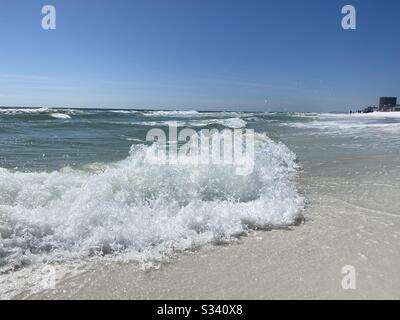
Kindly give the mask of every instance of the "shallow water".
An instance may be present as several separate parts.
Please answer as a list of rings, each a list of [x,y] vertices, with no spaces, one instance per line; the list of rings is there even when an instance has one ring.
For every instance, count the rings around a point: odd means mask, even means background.
[[[41,170],[49,171],[67,166],[78,167],[96,162],[103,163],[126,159],[133,144],[141,144],[145,142],[146,134],[151,128],[167,128],[169,124],[176,121],[179,128],[193,128],[197,130],[204,128],[215,128],[221,130],[225,128],[250,128],[267,135],[274,140],[284,142],[302,158],[317,158],[327,151],[335,153],[374,152],[379,153],[383,148],[387,152],[397,153],[400,142],[400,117],[388,116],[333,114],[295,113],[248,113],[226,112],[164,111],[94,110],[76,109],[4,109],[0,110],[0,167],[22,171]]]
[[[383,155],[400,160],[400,118],[393,116],[296,113],[268,113],[148,111],[43,109],[0,109],[0,270],[4,281],[9,281],[9,271],[15,269],[37,268],[50,262],[75,265],[82,259],[93,259],[147,263],[168,259],[180,251],[190,249],[208,243],[231,241],[252,229],[293,225],[301,216],[307,194],[300,194],[294,178],[300,167],[319,168],[313,164],[327,160],[370,159]],[[206,129],[244,128],[256,130],[256,149],[253,172],[247,176],[236,176],[232,167],[220,165],[210,166],[192,165],[182,166],[161,165],[150,166],[144,160],[154,147],[144,139],[151,128],[166,128],[171,122],[177,122],[180,128]],[[360,168],[354,167],[338,168],[332,175],[346,174],[352,180],[356,174],[371,175],[381,173],[370,171],[360,160]],[[29,271],[24,279],[32,284],[37,282]]]

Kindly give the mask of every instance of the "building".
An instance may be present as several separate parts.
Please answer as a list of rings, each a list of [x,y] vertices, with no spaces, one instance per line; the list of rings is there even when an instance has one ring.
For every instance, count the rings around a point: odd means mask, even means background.
[[[395,111],[396,108],[397,110],[397,98],[395,97],[380,97],[379,102],[379,111]]]

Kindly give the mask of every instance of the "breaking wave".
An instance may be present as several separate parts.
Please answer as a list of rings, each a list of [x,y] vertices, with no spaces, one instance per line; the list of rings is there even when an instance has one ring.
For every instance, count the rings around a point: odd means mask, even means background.
[[[130,154],[125,160],[110,164],[94,164],[78,170],[67,168],[51,172],[19,172],[0,168],[0,273],[18,267],[51,261],[64,261],[96,256],[140,262],[159,261],[172,256],[177,252],[208,243],[229,241],[255,228],[278,227],[294,224],[301,216],[303,203],[289,174],[296,170],[295,155],[284,144],[274,142],[264,135],[257,135],[254,171],[248,176],[235,175],[235,167],[223,165],[149,165],[147,159],[153,155],[155,145],[133,145]]]
[[[246,121],[240,118],[224,118],[220,119],[213,119],[201,120],[179,121],[167,121],[163,120],[157,121],[138,121],[130,123],[134,125],[149,126],[160,126],[177,125],[180,127],[188,126],[193,127],[204,127],[217,124],[225,127],[234,129],[245,128],[247,123]]]
[[[49,115],[52,117],[58,119],[71,119],[71,116],[67,114],[57,113],[53,113]]]
[[[193,110],[183,111],[178,111],[173,110],[169,111],[144,111],[143,115],[148,116],[154,117],[155,116],[174,117],[180,117],[198,115],[202,115],[202,113]]]

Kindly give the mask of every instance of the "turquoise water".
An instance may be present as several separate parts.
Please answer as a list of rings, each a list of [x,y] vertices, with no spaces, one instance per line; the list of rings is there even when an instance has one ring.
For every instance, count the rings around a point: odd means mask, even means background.
[[[0,109],[0,297],[7,297],[29,287],[40,287],[41,279],[46,276],[46,265],[56,266],[61,274],[69,273],[82,263],[94,258],[96,262],[111,261],[129,261],[147,266],[176,256],[180,252],[206,244],[231,242],[255,229],[280,228],[295,225],[302,219],[307,192],[299,186],[297,177],[304,173],[318,175],[317,170],[328,170],[332,176],[344,175],[354,182],[358,174],[371,177],[388,174],[387,166],[400,160],[400,114],[383,114],[361,115],[302,113],[264,113],[165,111],[48,109]],[[255,139],[254,170],[248,175],[237,175],[231,166],[217,165],[201,165],[189,162],[184,165],[150,164],[146,161],[155,146],[145,139],[148,131],[155,128],[167,130],[170,123],[178,123],[178,129],[255,129]],[[346,159],[361,159],[344,168],[323,163]],[[382,168],[377,171],[373,161],[382,161]],[[13,278],[17,269],[18,279]]]
[[[307,162],[383,155],[400,160],[400,117],[396,114],[349,115],[345,114],[207,112],[183,111],[97,110],[57,109],[11,109],[1,108],[0,116],[0,273],[24,266],[38,265],[53,261],[62,263],[95,257],[145,263],[167,259],[179,252],[208,243],[229,242],[253,229],[283,227],[295,224],[302,216],[306,194],[300,194],[294,178]],[[147,131],[154,128],[167,129],[170,123],[178,123],[178,129],[191,128],[197,131],[204,129],[254,129],[256,141],[253,172],[245,176],[236,175],[231,166],[217,165],[206,166],[193,163],[185,165],[151,165],[145,161],[154,145],[146,140]]]
[[[175,120],[181,128],[189,127],[198,130],[205,128],[221,130],[225,128],[250,128],[258,132],[264,132],[274,140],[284,142],[302,159],[319,158],[331,152],[350,153],[371,152],[384,148],[388,152],[397,152],[399,144],[399,128],[400,118],[364,117],[334,114],[296,113],[248,113],[226,112],[197,112],[105,110],[49,109],[42,108],[38,109],[0,109],[0,167],[24,171],[37,170],[53,170],[68,166],[77,167],[96,162],[106,163],[126,158],[132,145],[145,143],[146,133],[152,128],[167,128],[168,123]]]

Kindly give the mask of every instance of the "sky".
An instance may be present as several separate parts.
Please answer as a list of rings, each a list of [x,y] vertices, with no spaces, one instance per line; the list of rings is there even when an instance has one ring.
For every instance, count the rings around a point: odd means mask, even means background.
[[[346,111],[360,107],[377,104],[379,96],[400,96],[400,1],[396,0],[259,0],[60,0],[0,0],[0,106],[45,107],[136,108],[204,110],[281,111]],[[342,7],[351,3],[356,9],[356,30],[345,30],[341,27]],[[42,7],[49,4],[56,8],[56,30],[42,29]]]

